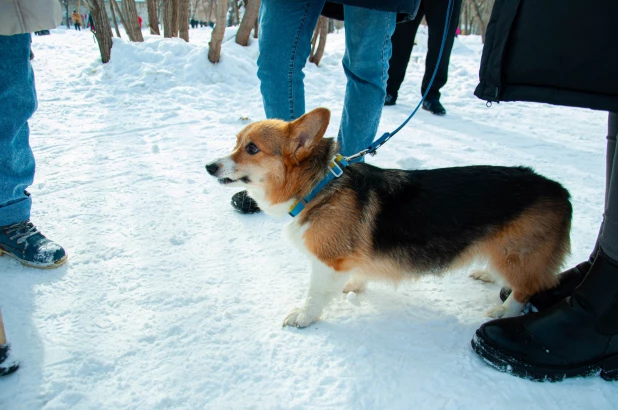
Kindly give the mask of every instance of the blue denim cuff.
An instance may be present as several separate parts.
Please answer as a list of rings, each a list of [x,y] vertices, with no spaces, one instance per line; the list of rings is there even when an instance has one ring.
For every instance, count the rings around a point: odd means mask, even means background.
[[[25,220],[30,219],[30,214],[32,201],[30,197],[28,197],[8,205],[0,207],[0,226],[4,226],[9,225],[20,222]]]

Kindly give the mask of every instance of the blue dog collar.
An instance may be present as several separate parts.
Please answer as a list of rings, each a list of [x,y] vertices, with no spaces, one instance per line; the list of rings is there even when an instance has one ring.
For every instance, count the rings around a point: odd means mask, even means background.
[[[291,207],[289,213],[293,218],[303,211],[307,204],[328,184],[333,180],[339,177],[343,174],[343,171],[349,164],[341,154],[337,154],[331,161],[329,165],[330,170],[309,194],[303,198],[295,202]]]

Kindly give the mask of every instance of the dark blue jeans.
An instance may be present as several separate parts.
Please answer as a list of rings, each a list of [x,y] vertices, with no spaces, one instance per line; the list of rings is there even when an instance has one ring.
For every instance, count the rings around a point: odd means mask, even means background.
[[[37,102],[33,71],[29,60],[31,39],[30,34],[20,34],[11,36],[0,36],[0,226],[16,223],[30,218],[31,199],[25,189],[33,182],[35,170],[35,160],[29,144],[29,131],[28,120],[36,110]]]
[[[340,153],[347,156],[354,154],[370,145],[376,135],[380,120],[385,96],[391,47],[390,39],[395,28],[396,13],[372,10],[359,7],[344,6],[346,50],[342,61],[347,83],[341,123],[338,139],[340,146]],[[296,119],[305,113],[304,75],[303,71],[311,50],[311,38],[325,0],[262,0],[259,19],[259,34],[260,55],[258,59],[258,74],[266,116],[289,121]]]

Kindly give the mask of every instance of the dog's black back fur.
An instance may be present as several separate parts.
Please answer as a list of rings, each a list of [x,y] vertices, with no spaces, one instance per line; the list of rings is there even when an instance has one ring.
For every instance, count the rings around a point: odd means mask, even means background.
[[[366,164],[353,164],[347,168],[344,176],[330,184],[328,191],[349,188],[354,190],[358,198],[357,205],[361,207],[369,207],[371,197],[378,200],[380,207],[376,216],[373,236],[374,248],[377,254],[397,252],[400,256],[404,255],[417,266],[434,271],[444,269],[463,251],[471,244],[490,234],[497,228],[517,218],[523,211],[544,200],[560,204],[567,209],[569,225],[572,211],[568,191],[558,183],[537,174],[529,168],[519,167],[475,166],[409,171],[382,169]]]

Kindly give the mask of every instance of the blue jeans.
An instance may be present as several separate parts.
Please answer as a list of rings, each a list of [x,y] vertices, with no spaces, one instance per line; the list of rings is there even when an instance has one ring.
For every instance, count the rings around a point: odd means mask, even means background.
[[[351,155],[367,147],[375,138],[383,107],[388,73],[388,63],[392,51],[390,39],[395,29],[396,13],[371,10],[358,7],[344,6],[346,46],[343,62],[344,72],[348,76],[341,123],[338,138],[340,153],[346,156]],[[258,74],[266,117],[291,121],[305,114],[304,76],[303,70],[311,51],[311,38],[325,0],[262,0],[259,19],[259,34],[260,55],[258,59]]]
[[[0,36],[0,218],[0,227],[30,219],[31,198],[25,190],[33,182],[35,169],[35,160],[29,144],[29,128],[27,122],[36,109],[37,103],[33,71],[29,60],[31,39],[30,34],[21,34],[10,36]]]

